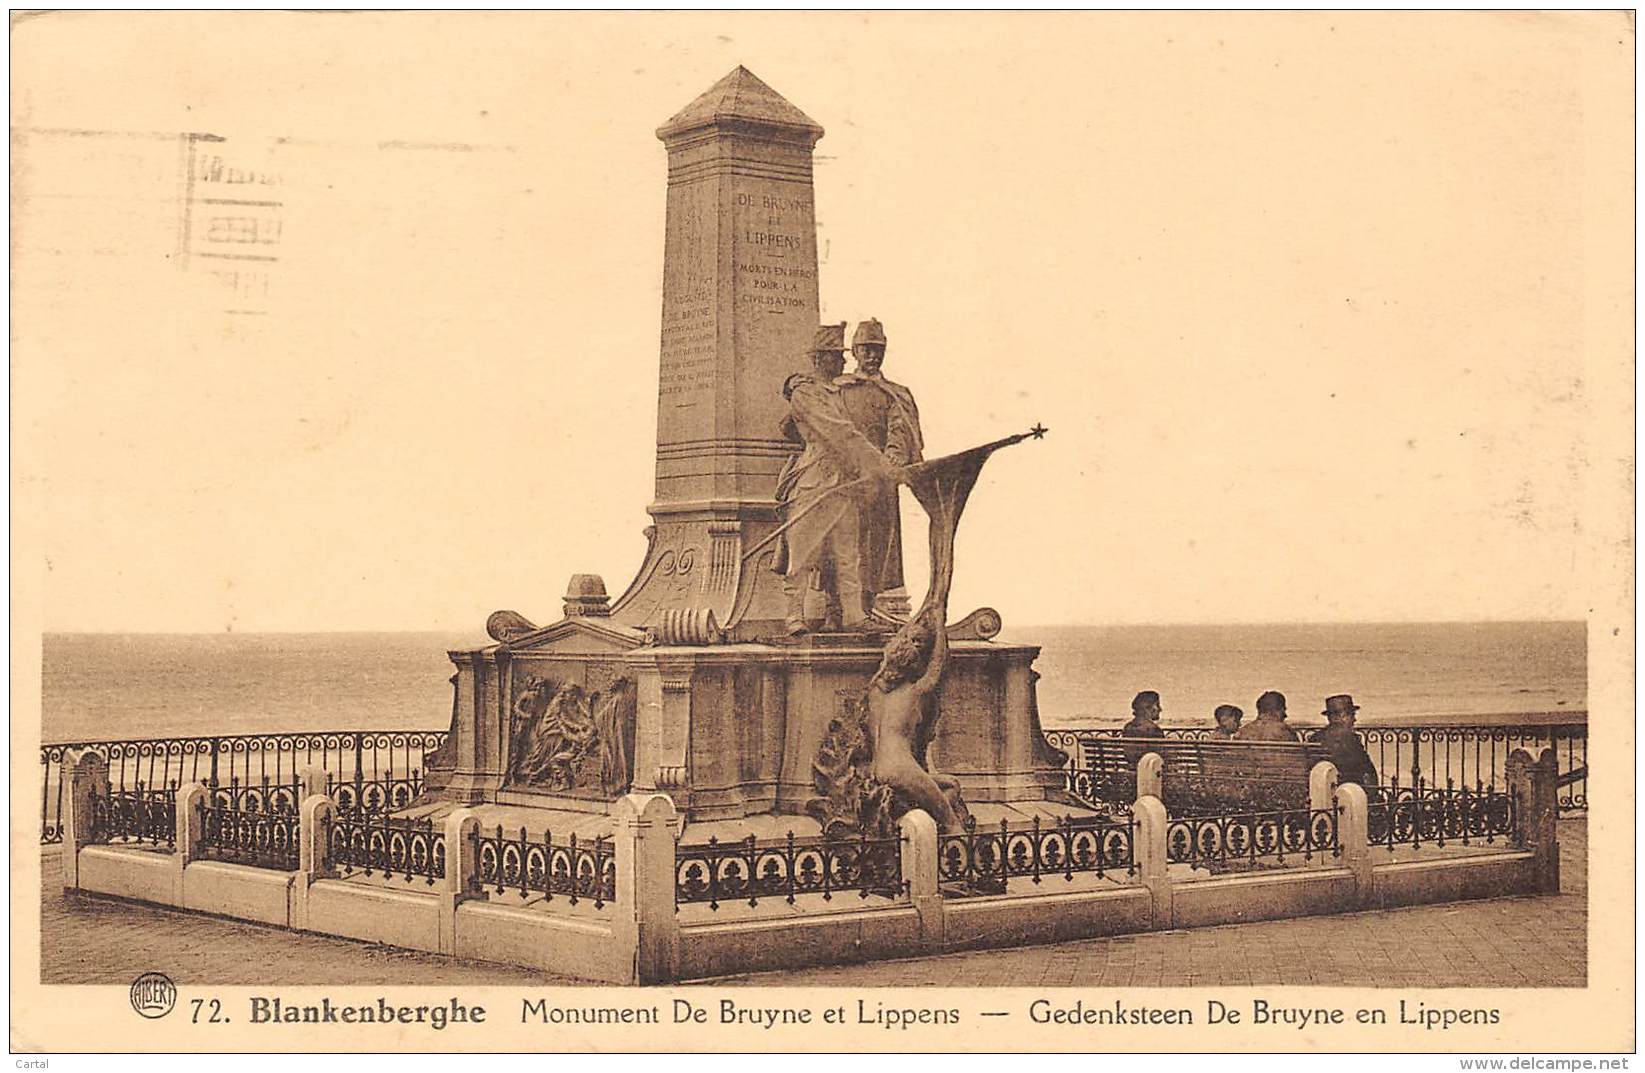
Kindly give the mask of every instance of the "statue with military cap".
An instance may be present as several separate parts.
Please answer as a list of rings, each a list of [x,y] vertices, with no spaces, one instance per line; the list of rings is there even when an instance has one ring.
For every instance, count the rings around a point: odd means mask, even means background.
[[[850,630],[868,627],[861,572],[859,505],[871,495],[882,495],[881,485],[888,485],[895,495],[894,478],[881,451],[858,430],[842,403],[840,380],[844,363],[844,323],[820,326],[813,343],[811,372],[791,374],[782,387],[791,409],[780,425],[784,436],[799,450],[786,461],[778,477],[776,498],[786,517],[786,554],[779,552],[777,565],[783,576],[787,601],[786,632],[795,637],[811,628],[805,613],[805,592],[820,581],[840,627]],[[835,494],[837,488],[867,479],[860,487]]]
[[[837,380],[843,405],[855,426],[892,467],[906,466],[923,460],[923,439],[917,408],[910,389],[884,378],[882,367],[888,345],[884,329],[878,319],[870,318],[859,323],[852,339],[852,351],[857,367]],[[895,484],[884,484],[863,496],[860,502],[858,547],[860,556],[860,578],[866,605],[872,609],[875,596],[903,586],[899,492]]]

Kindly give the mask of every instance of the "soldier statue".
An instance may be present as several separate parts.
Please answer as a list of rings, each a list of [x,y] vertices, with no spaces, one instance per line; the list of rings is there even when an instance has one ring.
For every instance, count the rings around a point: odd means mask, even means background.
[[[791,410],[782,423],[783,436],[802,447],[779,474],[776,497],[785,514],[786,556],[779,554],[787,600],[786,631],[791,637],[806,633],[810,627],[805,614],[805,596],[813,577],[822,576],[830,605],[838,608],[839,625],[846,630],[870,629],[861,576],[859,503],[882,494],[881,483],[888,484],[895,495],[895,479],[881,452],[853,424],[842,403],[842,389],[837,382],[843,370],[844,324],[820,327],[812,352],[812,372],[790,375],[782,388]],[[866,480],[864,485],[841,494],[832,494],[836,487]]]
[[[851,342],[857,369],[836,379],[844,407],[854,425],[893,468],[922,462],[923,438],[916,405],[909,388],[886,379],[881,371],[888,343],[880,321],[871,318],[859,324]],[[858,547],[860,558],[860,582],[866,607],[872,610],[876,596],[904,586],[900,532],[899,488],[889,482],[875,487],[860,499]]]

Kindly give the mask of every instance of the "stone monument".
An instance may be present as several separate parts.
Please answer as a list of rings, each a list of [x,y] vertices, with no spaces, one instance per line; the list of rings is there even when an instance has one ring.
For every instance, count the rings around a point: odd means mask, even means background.
[[[740,66],[657,130],[669,156],[654,500],[647,556],[631,587],[613,604],[612,622],[662,631],[669,639],[708,641],[716,628],[738,639],[774,632],[783,618],[783,593],[769,563],[774,550],[746,562],[743,553],[776,525],[775,480],[791,448],[778,429],[787,407],[780,389],[786,376],[805,367],[820,313],[811,154],[823,128]]]
[[[995,642],[1000,617],[989,609],[946,623],[953,526],[983,459],[1022,435],[930,461],[895,459],[897,480],[908,485],[932,517],[933,584],[918,615],[875,632],[787,634],[782,579],[773,567],[785,518],[776,498],[778,477],[795,446],[783,433],[786,380],[809,368],[820,321],[811,155],[823,128],[740,66],[660,127],[668,170],[655,490],[644,560],[634,581],[613,601],[596,575],[573,576],[559,620],[541,627],[515,611],[498,611],[485,624],[494,644],[449,653],[456,667],[451,737],[427,762],[431,802],[541,808],[542,826],[598,834],[611,801],[629,790],[669,793],[687,823],[722,838],[747,835],[764,815],[779,818],[757,828],[766,834],[878,823],[919,801],[953,819],[968,810],[988,822],[1013,809],[1022,817],[1080,812],[1062,790],[1061,758],[1040,733],[1034,695],[1036,647]],[[864,451],[879,451],[846,423]],[[875,757],[874,733],[890,743]]]

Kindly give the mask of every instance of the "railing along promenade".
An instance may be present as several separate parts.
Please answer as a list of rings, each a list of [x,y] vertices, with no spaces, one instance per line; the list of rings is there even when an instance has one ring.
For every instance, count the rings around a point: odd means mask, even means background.
[[[197,782],[213,788],[236,788],[236,797],[251,793],[255,803],[243,811],[274,811],[287,804],[282,793],[305,767],[318,766],[326,772],[340,813],[374,813],[402,806],[418,795],[426,754],[446,742],[446,730],[343,730],[240,735],[168,737],[45,744],[41,748],[41,840],[44,845],[61,841],[65,791],[64,758],[81,751],[97,752],[107,761],[110,786],[116,792],[148,788],[151,793]],[[232,806],[239,810],[244,802],[236,800]]]
[[[1178,813],[1166,810],[1162,754],[1144,754],[1135,771],[1141,792],[1127,810],[965,824],[945,832],[924,811],[909,811],[890,832],[696,842],[682,839],[677,811],[667,795],[627,794],[612,803],[609,833],[590,839],[484,825],[477,810],[460,808],[439,820],[380,812],[341,813],[325,770],[311,765],[291,785],[211,787],[198,781],[162,790],[113,789],[100,753],[75,753],[69,773],[60,857],[63,887],[424,951],[550,968],[615,983],[665,982],[763,966],[774,941],[807,963],[932,953],[1011,942],[1047,942],[1328,912],[1559,890],[1557,767],[1551,748],[1534,757],[1518,749],[1504,761],[1504,789],[1364,786],[1338,782],[1329,760],[1310,768],[1305,806]]]
[[[1355,728],[1377,768],[1379,785],[1388,788],[1400,786],[1474,791],[1501,791],[1506,788],[1507,758],[1517,748],[1536,756],[1545,748],[1555,749],[1559,770],[1558,809],[1563,813],[1587,809],[1588,724],[1586,711],[1427,719],[1385,724],[1363,722]],[[1046,741],[1066,754],[1065,775],[1068,790],[1081,799],[1100,804],[1129,805],[1136,787],[1096,762],[1095,742],[1121,738],[1119,727],[1061,728],[1045,730]],[[1166,738],[1184,741],[1210,740],[1211,727],[1163,726]],[[1293,722],[1289,723],[1305,739],[1323,724]]]
[[[211,787],[274,788],[289,785],[301,768],[317,765],[327,772],[331,793],[343,814],[372,814],[403,806],[420,793],[425,754],[445,743],[447,731],[406,729],[325,731],[219,736],[196,736],[58,743],[41,746],[41,842],[58,843],[62,835],[64,758],[75,751],[92,750],[108,760],[111,789],[153,793],[195,781]],[[1587,808],[1587,712],[1548,714],[1362,725],[1357,730],[1378,770],[1380,785],[1501,791],[1505,786],[1507,755],[1517,748],[1537,754],[1549,746],[1557,752],[1560,775],[1559,806],[1562,812]],[[1049,743],[1067,754],[1066,785],[1076,796],[1095,803],[1129,804],[1131,790],[1091,764],[1087,742],[1120,737],[1118,727],[1049,729],[1044,733]],[[1209,728],[1166,726],[1167,738],[1200,741],[1209,737]],[[1296,728],[1305,735],[1313,728],[1303,723]]]

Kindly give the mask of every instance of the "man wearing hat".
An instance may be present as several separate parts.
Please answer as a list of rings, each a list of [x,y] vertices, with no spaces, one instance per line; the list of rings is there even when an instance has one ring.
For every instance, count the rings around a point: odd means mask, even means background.
[[[787,599],[786,630],[793,637],[809,630],[804,608],[805,594],[814,575],[822,577],[831,604],[837,604],[843,628],[859,629],[867,625],[859,566],[859,532],[858,501],[855,495],[831,491],[860,478],[879,477],[890,483],[894,479],[879,450],[856,429],[841,403],[840,388],[835,382],[843,370],[844,328],[843,324],[820,326],[812,346],[812,372],[792,374],[782,386],[791,410],[782,423],[782,434],[801,448],[798,455],[789,459],[779,474],[776,497],[789,522],[786,558],[779,553]]]
[[[892,466],[905,466],[922,460],[923,440],[916,406],[910,389],[885,379],[881,371],[888,343],[882,325],[876,318],[860,322],[851,341],[856,370],[838,378],[843,404],[855,426]],[[876,488],[859,501],[859,547],[865,604],[872,610],[875,596],[903,586],[899,494],[895,484]]]
[[[1327,717],[1328,725],[1312,734],[1311,740],[1325,747],[1328,759],[1338,768],[1339,783],[1353,783],[1366,787],[1378,786],[1377,771],[1355,729],[1356,714],[1359,709],[1350,694],[1328,696],[1322,713]]]
[[[1235,739],[1243,741],[1296,742],[1300,740],[1297,732],[1286,724],[1286,700],[1282,693],[1270,690],[1262,694],[1256,701],[1257,719],[1251,724],[1243,726],[1235,735]]]

